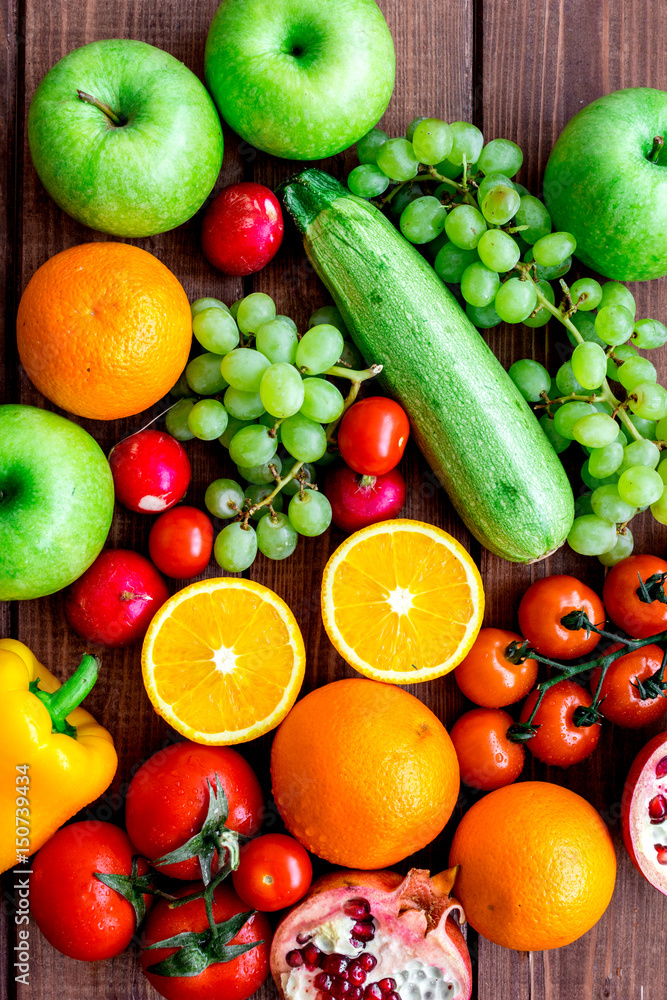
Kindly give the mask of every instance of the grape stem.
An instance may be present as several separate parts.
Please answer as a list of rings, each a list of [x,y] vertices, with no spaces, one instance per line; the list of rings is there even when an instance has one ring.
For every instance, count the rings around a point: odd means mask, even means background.
[[[545,399],[545,403],[541,404],[537,404],[536,408],[547,408],[556,403],[560,404],[572,401],[582,401],[590,403],[600,402],[604,400],[603,396],[592,395],[586,396],[573,393],[552,399],[547,398],[547,393],[542,394]]]
[[[382,371],[384,365],[374,364],[367,369],[362,371],[345,369],[338,366],[333,366],[324,374],[338,377],[347,378],[351,383],[348,393],[345,399],[343,409],[338,417],[327,426],[326,434],[327,444],[330,445],[334,443],[336,430],[344,415],[356,400],[362,383],[367,380],[376,376]]]
[[[418,174],[416,179],[426,180],[431,179],[447,185],[453,188],[455,192],[463,195],[463,200],[477,208],[477,203],[474,197],[469,190],[467,182],[467,165],[464,159],[464,183],[460,183],[439,173],[434,166],[427,166],[427,172]]]
[[[280,477],[277,471],[277,467],[273,464],[269,466],[275,478],[276,482],[273,491],[257,503],[253,505],[243,512],[243,527],[247,528],[250,517],[259,509],[266,506],[271,506],[272,502],[288,482],[295,478],[305,463],[302,461],[295,463],[288,474],[284,477]]]

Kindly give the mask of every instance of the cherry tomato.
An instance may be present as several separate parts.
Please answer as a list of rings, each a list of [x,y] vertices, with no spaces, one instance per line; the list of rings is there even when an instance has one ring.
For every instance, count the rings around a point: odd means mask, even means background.
[[[240,182],[223,188],[208,207],[202,225],[201,240],[203,253],[212,265],[226,274],[237,276],[245,276],[260,270],[273,258],[282,243],[284,226],[280,203],[270,189],[255,182]]]
[[[537,678],[538,665],[536,660],[529,658],[520,663],[514,663],[504,654],[511,642],[523,643],[522,637],[512,631],[494,628],[482,628],[468,654],[455,670],[454,676],[462,693],[474,703],[489,708],[498,708],[506,706],[524,698],[534,686]]]
[[[209,747],[186,741],[170,745],[149,758],[135,774],[128,788],[125,817],[128,834],[142,855],[153,862],[182,845],[200,831],[206,818],[209,805],[208,779],[216,789],[218,777],[226,794],[229,811],[222,833],[224,838],[233,830],[250,837],[259,830],[263,809],[263,795],[256,776],[250,766],[240,754],[228,747]],[[200,877],[200,866],[196,856],[180,862],[159,866],[161,871],[174,878],[191,879]],[[217,854],[213,864],[213,871],[217,871]]]
[[[268,976],[270,947],[272,932],[267,918],[261,913],[253,913],[239,931],[227,943],[229,947],[257,942],[257,946],[228,961],[216,961],[196,975],[160,974],[149,970],[180,950],[176,948],[157,948],[148,950],[150,946],[180,934],[199,934],[209,928],[204,899],[198,899],[172,909],[167,900],[160,900],[153,909],[146,923],[142,942],[141,963],[148,980],[160,995],[169,1000],[245,1000],[257,991]],[[215,924],[219,926],[247,909],[227,883],[222,883],[214,891],[212,910]],[[201,890],[201,882],[181,887],[173,895],[180,897]],[[201,957],[203,950],[198,948],[197,959]]]
[[[115,825],[99,821],[81,821],[61,828],[45,843],[33,861],[30,882],[30,908],[35,921],[46,938],[58,950],[71,958],[87,961],[98,961],[118,955],[128,947],[136,930],[135,911],[128,900],[96,878],[93,873],[131,875],[133,855],[137,853],[125,832]],[[144,874],[149,868],[142,858],[138,860],[138,874]],[[154,897],[144,894],[146,906],[151,906]]]
[[[571,611],[583,609],[593,624],[603,627],[605,620],[605,611],[601,600],[588,586],[573,577],[565,575],[556,575],[539,579],[529,587],[521,601],[518,613],[520,631],[535,650],[546,657],[570,660],[585,655],[595,648],[600,640],[600,636],[592,632],[587,635],[585,630],[569,631],[561,623],[561,619]]]
[[[409,422],[405,411],[393,400],[382,397],[368,397],[356,403],[345,413],[338,430],[338,445],[342,458],[351,469],[360,474],[378,476],[386,474],[400,462],[409,436]]]
[[[462,781],[469,786],[486,791],[493,790],[514,782],[522,772],[525,760],[524,744],[511,741],[507,735],[507,731],[514,721],[508,713],[500,709],[478,708],[465,713],[455,722],[450,734],[458,758]]]
[[[283,834],[267,834],[251,841],[242,848],[239,867],[232,875],[234,888],[243,902],[250,907],[266,912],[272,912],[291,905],[303,897],[312,882],[312,865],[307,851],[293,838]]]
[[[581,761],[593,753],[598,743],[600,730],[599,724],[585,727],[574,725],[574,713],[579,706],[590,707],[593,699],[585,689],[572,680],[563,680],[548,689],[533,721],[538,728],[536,734],[527,741],[527,745],[533,755],[546,764],[568,767]],[[537,700],[538,694],[536,689],[529,696],[524,704],[520,718],[521,723],[527,721]]]
[[[640,599],[640,580],[645,583],[652,575],[667,573],[667,561],[652,555],[633,555],[623,560],[611,569],[606,578],[603,589],[603,600],[609,616],[613,622],[635,638],[647,638],[667,628],[667,605],[658,600],[646,603]]]
[[[177,579],[188,579],[202,573],[210,562],[213,544],[213,526],[208,516],[198,509],[188,506],[180,506],[171,509],[158,517],[151,529],[149,537],[149,550],[151,558],[157,567],[167,576]]]
[[[662,664],[663,650],[656,645],[651,644],[620,657],[611,663],[606,673],[601,690],[602,701],[600,708],[602,715],[614,724],[627,728],[638,728],[648,725],[661,718],[667,709],[667,698],[663,695],[642,700],[636,681],[645,681],[659,670]],[[596,668],[591,672],[590,691],[595,695],[602,668]],[[607,651],[611,652],[621,648],[621,644],[616,644]]]

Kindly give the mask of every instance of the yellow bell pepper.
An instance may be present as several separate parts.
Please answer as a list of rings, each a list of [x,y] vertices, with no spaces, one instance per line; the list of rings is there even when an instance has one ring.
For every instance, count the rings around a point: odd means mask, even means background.
[[[85,656],[76,672],[63,685],[39,663],[27,646],[15,640],[0,639],[0,872],[13,867],[39,849],[65,821],[100,795],[109,786],[117,767],[117,757],[111,735],[86,711],[78,706],[95,684],[99,663],[95,657]]]

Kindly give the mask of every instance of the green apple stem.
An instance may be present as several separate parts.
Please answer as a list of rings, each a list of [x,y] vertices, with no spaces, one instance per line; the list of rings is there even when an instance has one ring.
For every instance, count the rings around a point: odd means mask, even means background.
[[[77,95],[80,100],[90,104],[103,112],[113,126],[117,127],[121,127],[126,123],[108,104],[89,94],[77,89]]]
[[[652,149],[649,155],[649,161],[655,163],[657,161],[664,146],[664,137],[660,135],[654,137]]]

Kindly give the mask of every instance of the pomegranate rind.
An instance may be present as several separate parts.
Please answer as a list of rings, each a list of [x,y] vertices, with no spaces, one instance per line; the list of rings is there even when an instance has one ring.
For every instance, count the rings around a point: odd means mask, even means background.
[[[297,935],[310,932],[335,917],[343,917],[343,905],[353,896],[362,895],[370,904],[370,908],[380,931],[391,924],[400,940],[403,961],[407,962],[415,958],[442,969],[460,984],[460,989],[451,1000],[470,1000],[472,988],[471,964],[466,942],[458,924],[466,922],[463,908],[457,900],[443,892],[440,887],[451,879],[430,878],[429,871],[413,869],[404,877],[393,871],[342,871],[323,876],[314,883],[307,896],[287,914],[277,928],[273,939],[270,961],[272,975],[281,997],[285,998],[282,977],[292,971],[286,960],[287,953],[298,948]],[[381,959],[373,974],[374,978],[390,975],[392,968],[383,968]]]
[[[624,786],[621,803],[621,826],[624,845],[634,865],[647,881],[662,893],[667,895],[667,868],[664,874],[657,868],[653,858],[648,858],[641,847],[641,835],[647,824],[648,818],[648,803],[657,790],[656,764],[667,755],[667,730],[657,735],[645,745],[633,762]]]

